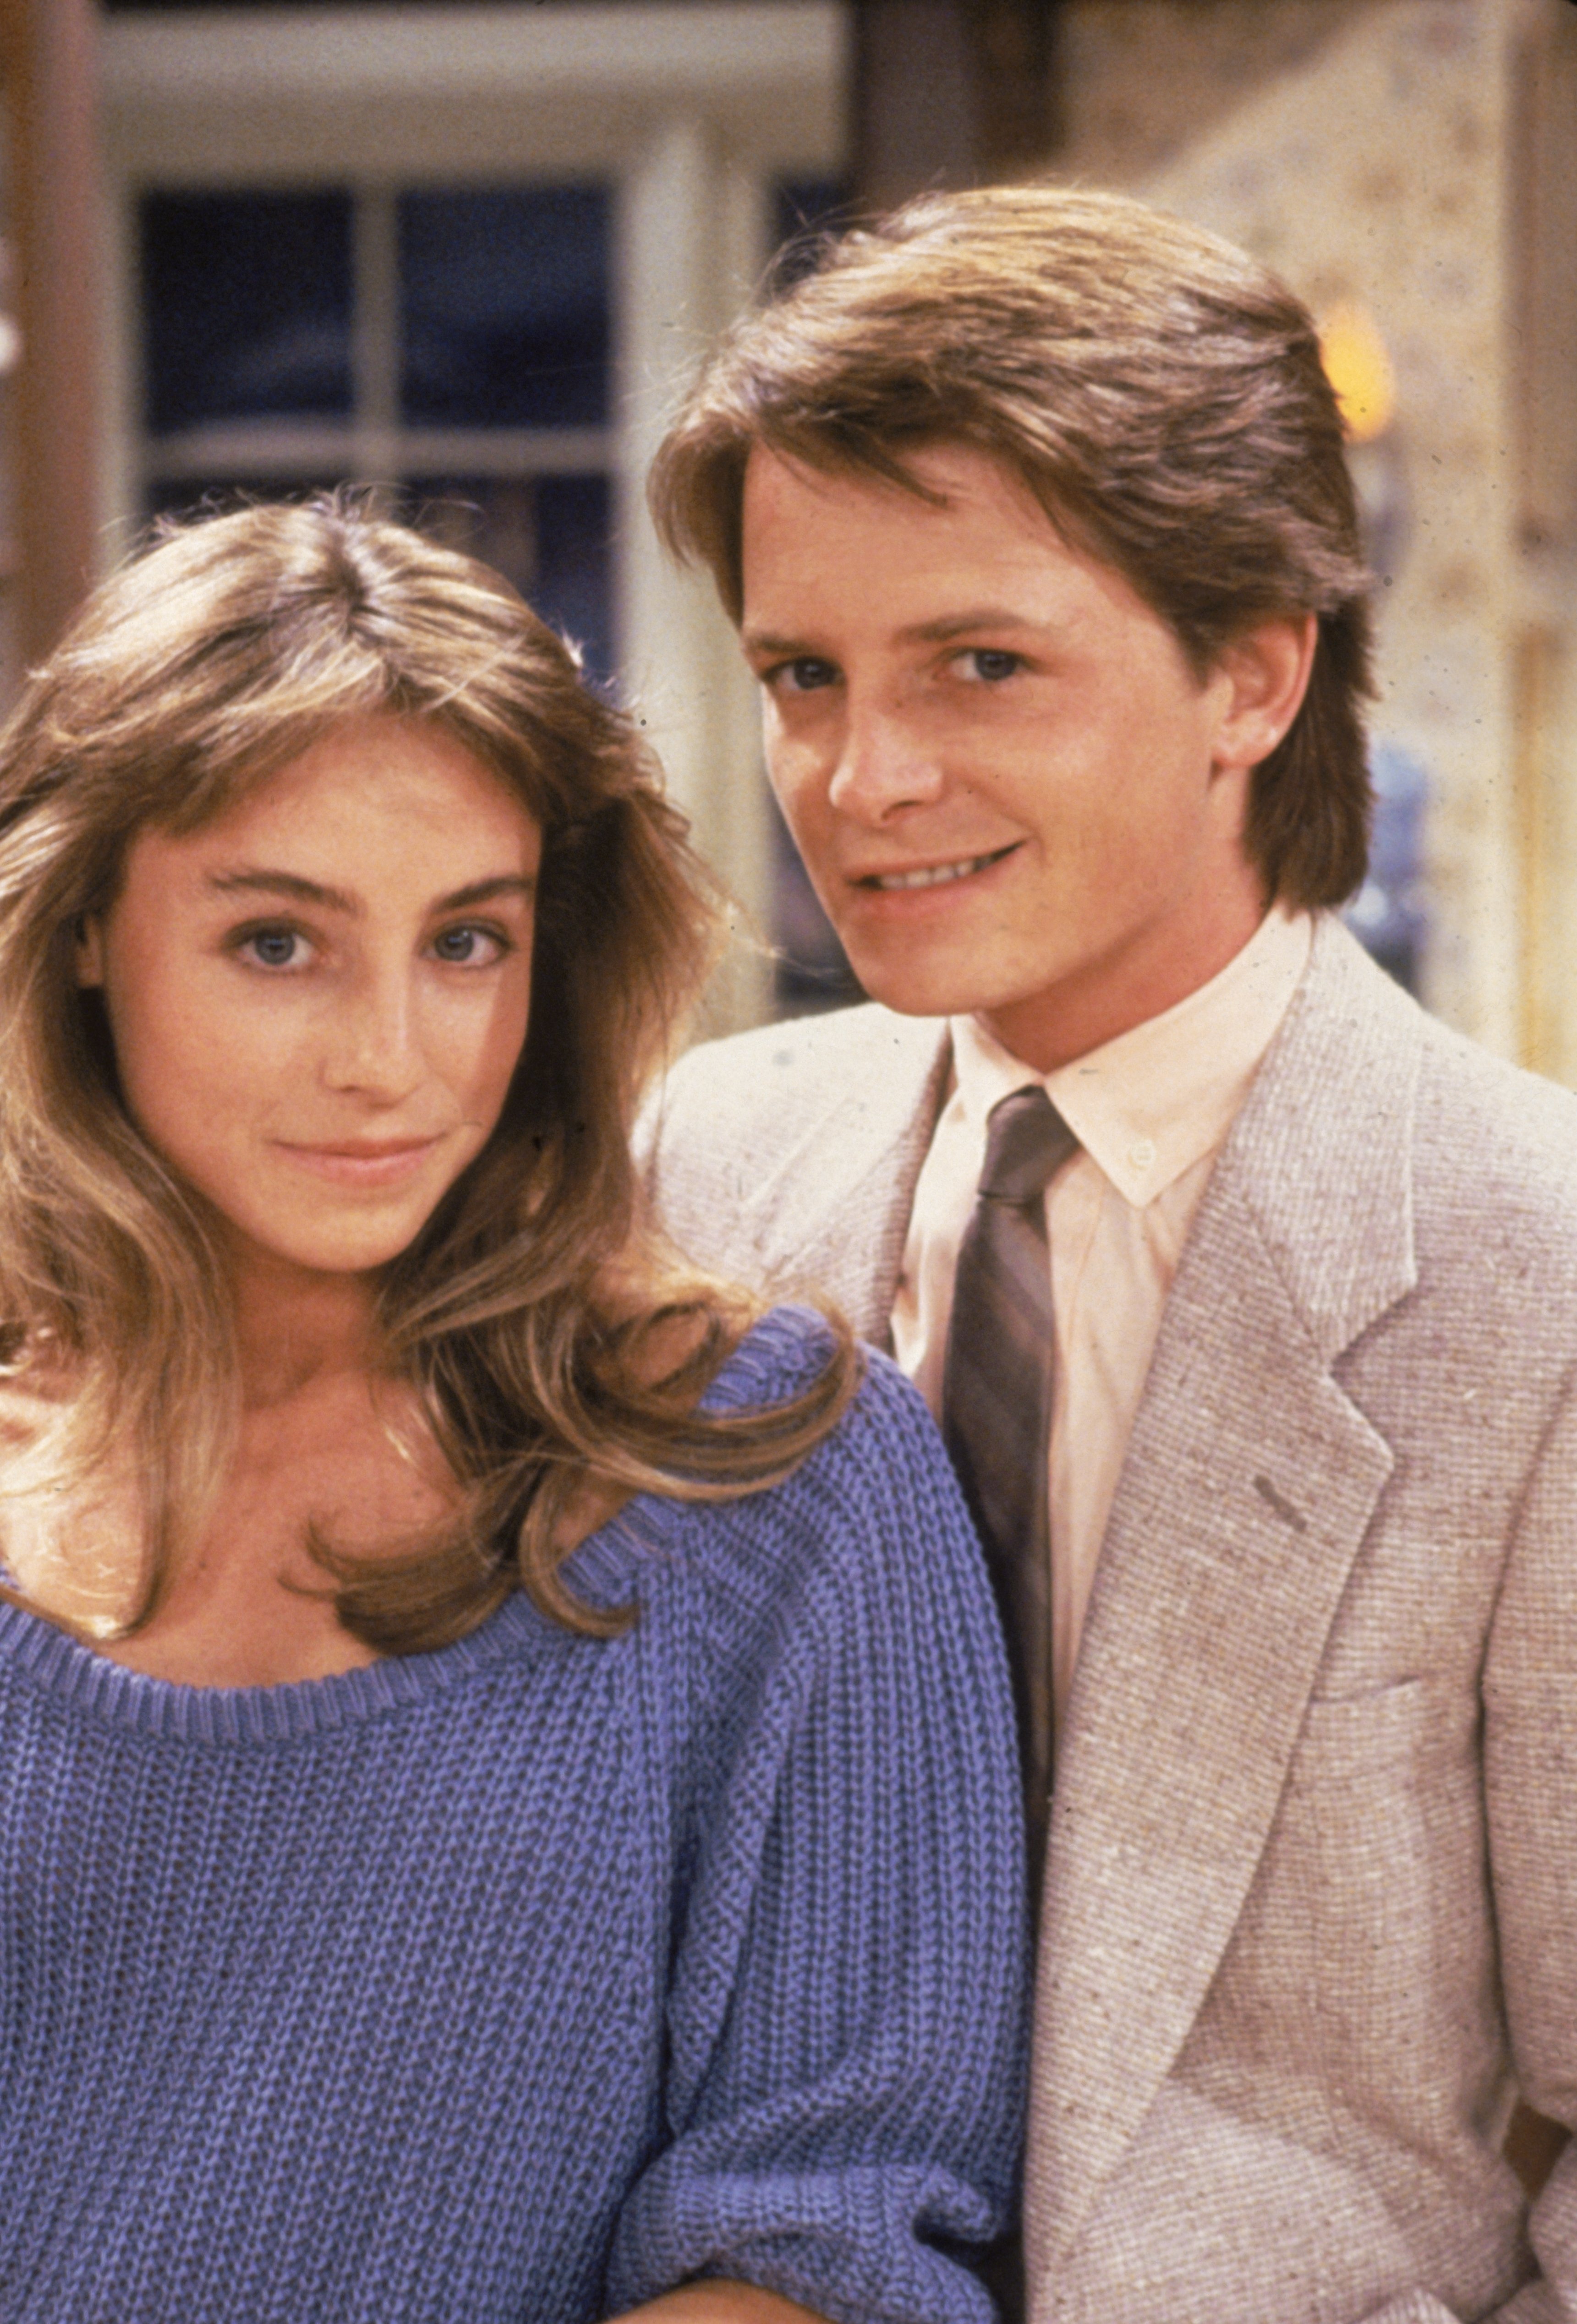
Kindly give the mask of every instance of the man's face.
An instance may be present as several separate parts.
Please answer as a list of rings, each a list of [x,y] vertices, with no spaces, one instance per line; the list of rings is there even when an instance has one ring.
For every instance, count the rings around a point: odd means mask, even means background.
[[[1313,621],[1269,622],[1235,644],[1201,682],[1171,631],[1115,570],[1066,545],[1023,484],[993,459],[958,445],[919,452],[908,464],[939,504],[879,480],[807,470],[757,447],[748,464],[743,515],[743,644],[763,687],[766,757],[772,781],[821,899],[867,991],[906,1014],[980,1012],[1011,1052],[1046,1071],[1168,1006],[1217,972],[1254,930],[1267,902],[1240,844],[1250,773],[1290,724],[1306,679]]]

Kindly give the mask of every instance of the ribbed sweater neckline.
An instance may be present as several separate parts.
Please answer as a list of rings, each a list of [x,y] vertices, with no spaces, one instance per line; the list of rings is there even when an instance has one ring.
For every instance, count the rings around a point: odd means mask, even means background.
[[[0,1600],[0,1662],[80,1716],[132,1732],[215,1747],[267,1746],[333,1731],[373,1717],[417,1706],[501,1660],[525,1663],[574,1635],[544,1615],[519,1591],[471,1634],[442,1648],[395,1657],[320,1678],[253,1687],[205,1687],[156,1678],[119,1665],[38,1615]],[[599,1605],[627,1596],[632,1546],[648,1549],[668,1543],[698,1507],[646,1493],[634,1495],[619,1512],[578,1545],[560,1571],[570,1589]],[[773,1370],[804,1328],[805,1314],[783,1308],[761,1318],[735,1347],[701,1399],[704,1410],[736,1409],[773,1388]]]
[[[254,1686],[211,1687],[158,1678],[119,1664],[28,1609],[0,1601],[0,1662],[74,1713],[133,1733],[217,1747],[270,1745],[327,1733],[379,1715],[415,1707],[505,1659],[520,1665],[574,1635],[544,1615],[518,1590],[473,1632],[448,1645],[311,1679]],[[572,1590],[597,1603],[626,1594],[632,1541],[649,1548],[670,1530],[680,1506],[641,1494],[580,1545],[560,1571]]]

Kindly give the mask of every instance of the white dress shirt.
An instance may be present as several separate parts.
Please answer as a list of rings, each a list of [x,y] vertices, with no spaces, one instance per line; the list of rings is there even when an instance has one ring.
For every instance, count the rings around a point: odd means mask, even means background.
[[[1096,1562],[1168,1291],[1211,1167],[1306,967],[1313,934],[1309,916],[1274,907],[1247,945],[1214,978],[1170,1010],[1045,1076],[1018,1062],[972,1017],[951,1020],[954,1080],[918,1183],[892,1323],[897,1360],[940,1415],[943,1364],[957,1253],[975,1198],[991,1108],[1010,1092],[1039,1083],[1081,1143],[1048,1186],[1047,1210],[1056,1348],[1049,1482],[1055,1706],[1059,1726],[1066,1705]]]

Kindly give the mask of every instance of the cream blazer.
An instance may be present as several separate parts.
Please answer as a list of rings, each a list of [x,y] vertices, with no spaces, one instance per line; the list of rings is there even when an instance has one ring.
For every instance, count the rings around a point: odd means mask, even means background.
[[[1577,2314],[1577,2145],[1566,2150],[1534,2209],[1499,2152],[1516,2100],[1577,2125],[1577,1100],[1492,1059],[1428,1019],[1324,920],[1304,982],[1214,1168],[1176,1277],[1101,1554],[1059,1760],[1043,1910],[1025,2208],[1031,2324],[1565,2324]],[[650,1187],[674,1239],[702,1262],[775,1289],[821,1286],[872,1340],[885,1339],[914,1185],[946,1079],[944,1028],[870,1007],[711,1044],[681,1061],[645,1123]]]

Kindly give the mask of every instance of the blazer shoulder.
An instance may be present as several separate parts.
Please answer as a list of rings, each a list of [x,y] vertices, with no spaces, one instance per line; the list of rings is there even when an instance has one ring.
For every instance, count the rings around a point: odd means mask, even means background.
[[[886,1331],[915,1180],[933,1129],[949,1052],[945,1020],[902,1018],[874,1004],[706,1043],[685,1056],[654,1093],[637,1129],[637,1148],[650,1213],[678,1248],[717,1271],[780,1289],[815,1285],[838,1301],[864,1335],[880,1339]]]
[[[946,1042],[944,1019],[903,1018],[878,1004],[871,1004],[788,1020],[697,1045],[678,1061],[648,1098],[637,1128],[636,1143],[649,1182],[664,1174],[675,1158],[699,1149],[713,1156],[777,1156],[799,1142],[809,1124],[851,1106],[862,1110],[868,1102],[903,1111],[920,1102]]]
[[[886,1078],[907,1068],[921,1079],[933,1065],[945,1028],[941,1019],[903,1018],[874,1002],[795,1019],[697,1045],[677,1062],[656,1093],[654,1106],[664,1120],[677,1119],[696,1104],[704,1106],[715,1122],[719,1106],[729,1115],[751,1116],[785,1107],[797,1109],[810,1087],[833,1094],[859,1086],[871,1075]]]
[[[1197,1260],[1208,1244],[1213,1266],[1242,1265],[1241,1222],[1228,1224],[1233,1204],[1240,1205],[1322,1350],[1342,1350],[1416,1286],[1471,1318],[1488,1297],[1538,1317],[1537,1279],[1546,1277],[1554,1295],[1545,1306],[1552,1347],[1577,1301],[1577,1098],[1497,1058],[1431,1017],[1377,966],[1337,921],[1320,922],[1308,971],[1233,1129],[1189,1242]]]
[[[1483,1223],[1506,1221],[1520,1234],[1536,1236],[1577,1274],[1577,1093],[1495,1056],[1438,1021],[1425,1017],[1419,1084],[1414,1159],[1420,1197],[1441,1201],[1460,1216],[1466,1234],[1475,1213]]]
[[[1378,967],[1341,924],[1326,915],[1319,924],[1309,971],[1262,1076],[1268,1112],[1278,1125],[1296,1116],[1296,1149],[1284,1158],[1291,1167],[1314,1146],[1346,1146],[1359,1175],[1370,1175],[1395,1161],[1432,1194],[1460,1185],[1484,1199],[1515,1190],[1520,1204],[1545,1202],[1555,1219],[1577,1219],[1577,1094],[1508,1062],[1432,1015]]]
[[[1384,1157],[1387,1120],[1406,1119],[1406,1196],[1418,1266],[1438,1287],[1458,1276],[1481,1292],[1488,1276],[1526,1306],[1544,1307],[1563,1345],[1577,1293],[1577,1094],[1511,1063],[1434,1017],[1362,957],[1353,966],[1372,995],[1373,1044],[1365,1040],[1356,1012],[1343,1029],[1352,1037],[1355,1082],[1345,1094],[1370,1153]]]

